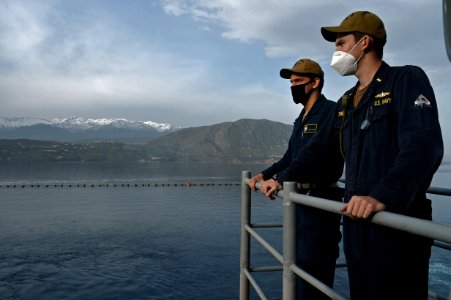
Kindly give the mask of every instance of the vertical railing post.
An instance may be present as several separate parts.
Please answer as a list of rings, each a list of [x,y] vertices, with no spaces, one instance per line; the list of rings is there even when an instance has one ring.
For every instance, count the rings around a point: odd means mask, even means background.
[[[290,267],[295,264],[296,256],[296,225],[295,212],[296,206],[289,198],[289,194],[296,191],[296,182],[284,182],[283,191],[283,267],[283,300],[294,300],[296,296],[296,276]]]
[[[240,300],[249,300],[249,281],[247,277],[244,272],[244,270],[248,270],[250,262],[250,235],[247,230],[244,229],[245,225],[249,225],[251,217],[250,213],[251,203],[251,192],[250,188],[245,180],[250,178],[250,171],[242,171],[241,194],[241,232],[240,255]]]

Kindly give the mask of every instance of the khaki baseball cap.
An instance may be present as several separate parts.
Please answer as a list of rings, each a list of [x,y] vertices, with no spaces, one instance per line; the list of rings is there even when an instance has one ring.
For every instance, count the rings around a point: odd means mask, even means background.
[[[347,16],[341,23],[339,26],[323,27],[321,29],[322,36],[328,41],[335,42],[338,33],[344,33],[359,32],[370,35],[383,41],[383,44],[385,44],[387,38],[385,29],[384,24],[380,18],[376,15],[370,12],[366,11],[356,11]]]
[[[324,73],[321,68],[319,64],[312,60],[306,58],[302,58],[297,61],[291,69],[285,68],[280,70],[280,75],[282,78],[289,79],[293,73],[301,75],[306,74],[310,74],[317,75],[321,77],[324,77]]]

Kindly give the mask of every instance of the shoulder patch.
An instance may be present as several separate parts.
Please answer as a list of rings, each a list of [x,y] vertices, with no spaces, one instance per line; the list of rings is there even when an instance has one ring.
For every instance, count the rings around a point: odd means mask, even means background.
[[[421,108],[428,107],[432,106],[431,105],[430,101],[423,95],[421,93],[415,101],[414,100],[415,107],[419,107]]]

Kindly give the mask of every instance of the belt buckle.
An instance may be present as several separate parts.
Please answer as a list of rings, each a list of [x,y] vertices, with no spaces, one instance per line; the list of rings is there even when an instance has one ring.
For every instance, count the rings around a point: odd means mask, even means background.
[[[310,184],[305,184],[299,183],[297,184],[298,192],[301,194],[305,195],[309,195],[311,191],[311,187]]]

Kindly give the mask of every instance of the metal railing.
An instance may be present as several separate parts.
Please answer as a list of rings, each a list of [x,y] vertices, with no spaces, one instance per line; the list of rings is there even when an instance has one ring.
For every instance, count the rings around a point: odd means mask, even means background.
[[[308,282],[332,299],[347,299],[300,268],[295,264],[296,258],[295,204],[302,204],[335,213],[347,215],[339,211],[343,204],[338,202],[296,193],[296,182],[285,182],[282,190],[278,191],[275,196],[283,199],[283,224],[251,224],[251,191],[248,185],[250,175],[250,171],[243,171],[241,187],[241,236],[240,259],[240,300],[245,300],[249,299],[251,285],[261,299],[267,299],[265,293],[252,274],[254,272],[283,271],[282,300],[295,300],[296,280],[296,275]],[[382,211],[375,214],[371,220],[373,223],[412,233],[433,239],[435,246],[451,251],[451,226],[437,223],[430,221]],[[250,242],[251,236],[282,265],[266,267],[255,267],[250,265]],[[270,228],[273,227],[283,227],[283,253],[281,254],[253,229],[258,228]],[[451,189],[431,188],[427,192],[433,194],[451,196]],[[451,292],[447,298],[429,290],[429,296],[441,300],[451,300]],[[257,183],[257,188],[261,187]]]

